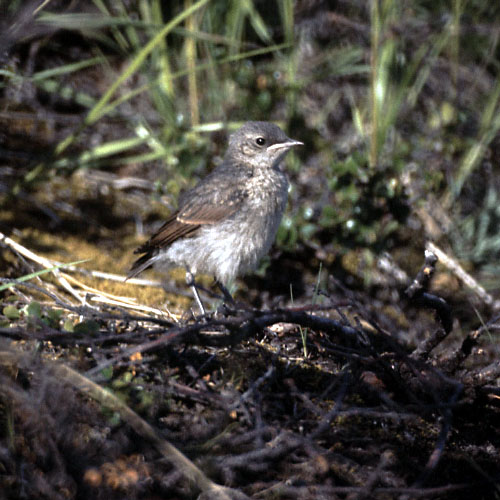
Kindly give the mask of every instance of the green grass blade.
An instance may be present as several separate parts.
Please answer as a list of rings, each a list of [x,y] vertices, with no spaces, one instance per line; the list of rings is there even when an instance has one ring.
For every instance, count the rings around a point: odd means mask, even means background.
[[[35,82],[64,75],[78,71],[85,68],[104,63],[105,62],[105,58],[101,56],[89,59],[53,68],[46,70],[40,71],[36,73],[32,76],[32,81]]]
[[[86,118],[85,123],[89,125],[95,122],[103,115],[103,111],[106,105],[121,84],[135,73],[140,67],[151,52],[173,28],[190,16],[210,0],[200,0],[189,8],[185,10],[168,23],[161,31],[157,33],[135,57],[123,73],[117,78],[95,106],[89,113]]]
[[[0,292],[17,285],[23,282],[28,281],[34,278],[47,273],[64,268],[69,267],[83,263],[88,261],[91,259],[86,259],[82,260],[76,261],[70,263],[57,265],[50,268],[46,268],[36,272],[23,276],[19,278],[14,281],[0,285]]]
[[[209,69],[214,65],[219,65],[231,63],[250,58],[285,49],[291,46],[287,43],[283,43],[267,47],[260,48],[237,54],[231,55],[222,59],[198,65],[194,68],[197,72]],[[161,75],[157,80],[136,88],[118,98],[102,108],[101,114],[104,115],[110,112],[119,105],[126,101],[135,97],[143,92],[148,91],[152,85],[159,85],[161,82]],[[186,76],[189,70],[185,69],[171,74],[171,79],[174,80],[178,78]]]
[[[483,113],[481,120],[480,134],[477,140],[472,145],[464,156],[461,162],[453,183],[451,196],[446,201],[447,207],[459,195],[464,185],[467,178],[480,163],[489,145],[495,138],[500,130],[500,116],[499,112],[500,106],[500,77],[496,82],[495,86],[490,94]]]
[[[267,43],[271,43],[272,41],[269,31],[266,24],[256,9],[254,4],[252,0],[243,0],[244,7],[249,18],[250,23],[257,34],[263,42]]]
[[[131,137],[101,144],[88,151],[86,151],[76,158],[63,158],[54,163],[54,167],[60,169],[76,165],[80,168],[84,167],[91,163],[110,156],[115,155],[134,148],[142,144],[148,140],[148,138],[140,137]]]

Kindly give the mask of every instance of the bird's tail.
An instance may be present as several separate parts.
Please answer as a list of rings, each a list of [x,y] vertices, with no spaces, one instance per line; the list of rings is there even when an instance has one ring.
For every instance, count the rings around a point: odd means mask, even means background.
[[[151,255],[151,253],[147,253],[135,261],[132,266],[125,280],[126,281],[130,279],[135,277],[148,268],[152,266],[159,257],[159,254]]]

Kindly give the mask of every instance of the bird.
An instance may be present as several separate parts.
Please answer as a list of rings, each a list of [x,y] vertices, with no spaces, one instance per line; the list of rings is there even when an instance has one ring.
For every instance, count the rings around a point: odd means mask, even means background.
[[[248,121],[230,135],[227,149],[221,163],[195,186],[180,195],[177,210],[170,215],[156,233],[133,253],[142,255],[134,262],[126,279],[132,278],[151,266],[162,271],[177,267],[184,267],[186,271],[186,284],[190,286],[201,313],[206,313],[196,287],[195,277],[198,273],[209,274],[214,277],[226,300],[234,303],[227,288],[236,277],[255,270],[260,260],[269,250],[274,240],[287,203],[289,183],[281,161],[290,149],[304,143],[289,138],[280,127],[273,123],[262,121]]]

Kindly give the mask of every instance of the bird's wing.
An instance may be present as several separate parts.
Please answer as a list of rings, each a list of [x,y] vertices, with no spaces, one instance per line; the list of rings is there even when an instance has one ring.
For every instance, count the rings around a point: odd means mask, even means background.
[[[186,194],[180,201],[180,206],[176,217],[178,221],[187,224],[194,224],[198,225],[207,224],[213,224],[222,220],[234,214],[240,207],[247,196],[247,192],[241,186],[213,186],[208,183],[203,186],[198,186]],[[203,189],[196,189],[199,187]]]
[[[248,195],[241,182],[236,183],[234,178],[230,179],[209,175],[203,181],[180,197],[178,211],[171,215],[160,228],[146,243],[136,250],[136,253],[144,253],[148,251],[169,245],[179,238],[189,236],[201,226],[207,224],[213,224],[233,215],[239,208]]]
[[[222,178],[210,175],[181,197],[179,203],[179,210],[172,214],[152,237],[133,252],[143,254],[132,266],[127,279],[132,278],[153,264],[157,251],[168,246],[180,238],[193,236],[202,225],[213,224],[231,216],[239,209],[247,194],[241,183],[234,178]]]

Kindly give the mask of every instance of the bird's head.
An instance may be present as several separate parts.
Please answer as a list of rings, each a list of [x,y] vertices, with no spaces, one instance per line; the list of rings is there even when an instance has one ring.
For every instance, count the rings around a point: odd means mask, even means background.
[[[239,162],[243,162],[253,167],[268,168],[276,168],[285,155],[292,147],[302,145],[302,142],[291,139],[276,125],[269,122],[251,121],[246,123],[239,129],[230,136],[228,148],[226,154],[227,159],[235,160]]]

